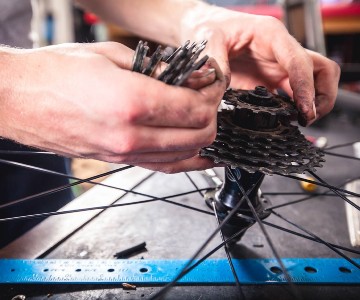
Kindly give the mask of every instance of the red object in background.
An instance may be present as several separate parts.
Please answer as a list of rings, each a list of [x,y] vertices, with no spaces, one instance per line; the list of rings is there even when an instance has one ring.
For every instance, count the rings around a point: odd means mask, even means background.
[[[242,12],[247,13],[259,15],[264,15],[271,16],[276,18],[281,19],[283,15],[283,11],[281,6],[277,5],[245,5],[243,6],[230,6],[226,8],[230,8],[229,9]]]
[[[326,4],[321,6],[321,11],[324,18],[329,17],[327,18],[339,17],[356,16],[360,16],[360,3],[354,2],[355,3],[341,4]],[[242,12],[254,14],[259,15],[266,15],[275,17],[279,19],[283,18],[283,11],[281,6],[277,5],[251,5],[247,6],[231,6],[227,8]]]
[[[360,2],[353,2],[355,3],[341,4],[326,4],[321,6],[322,16],[331,18],[335,17],[360,16]],[[273,16],[274,17],[280,19],[283,17],[283,11],[281,6],[277,5],[262,5],[229,6],[228,8],[234,10],[252,14]],[[93,13],[85,12],[83,17],[86,24],[91,25],[95,24],[99,22],[99,18]]]
[[[83,19],[85,23],[89,25],[93,25],[99,22],[99,18],[96,15],[92,13],[85,12],[83,16]]]
[[[353,2],[355,3],[343,4],[324,5],[323,4],[321,9],[322,11],[322,16],[325,17],[335,17],[360,16],[360,3],[359,3]]]

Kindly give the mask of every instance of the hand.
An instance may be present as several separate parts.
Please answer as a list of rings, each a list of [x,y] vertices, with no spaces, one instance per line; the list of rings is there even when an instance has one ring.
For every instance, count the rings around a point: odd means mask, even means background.
[[[183,39],[201,40],[208,39],[207,49],[208,53],[217,60],[229,84],[231,79],[231,86],[237,88],[252,89],[257,85],[263,85],[272,90],[282,88],[294,99],[299,111],[299,123],[304,126],[310,124],[331,111],[335,102],[340,74],[340,68],[336,63],[314,52],[303,49],[299,44],[287,31],[283,24],[275,18],[245,14],[216,7],[206,7],[199,5],[198,9],[192,9],[184,19],[181,35]]]
[[[199,148],[211,144],[216,134],[216,120],[217,108],[225,88],[225,81],[214,60],[209,61],[207,68],[216,68],[216,74],[205,69],[194,74],[187,85],[200,88],[195,90],[189,88],[169,86],[157,80],[129,70],[132,63],[133,51],[126,47],[116,43],[100,43],[98,44],[71,44],[41,48],[33,50],[3,49],[0,53],[2,65],[0,72],[1,83],[0,90],[0,136],[14,140],[24,144],[51,151],[65,156],[91,158],[112,162],[140,165],[157,170],[168,172],[205,168],[211,165],[210,161],[198,157]],[[202,87],[193,83],[195,77],[201,77]]]

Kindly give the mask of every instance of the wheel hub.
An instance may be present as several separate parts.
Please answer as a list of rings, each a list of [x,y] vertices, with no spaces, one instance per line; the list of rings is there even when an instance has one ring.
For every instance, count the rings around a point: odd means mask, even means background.
[[[271,213],[265,209],[270,205],[270,201],[262,196],[259,188],[266,174],[279,174],[302,173],[307,170],[314,171],[316,167],[321,167],[320,163],[324,161],[322,152],[305,139],[296,126],[290,124],[292,117],[296,116],[297,112],[293,102],[283,97],[271,93],[264,87],[258,86],[253,90],[227,90],[224,96],[225,103],[230,105],[231,109],[224,109],[218,113],[218,131],[216,139],[212,145],[201,150],[201,156],[212,158],[217,163],[222,163],[231,167],[225,168],[225,182],[220,190],[208,192],[205,197],[206,203],[211,207],[214,202],[220,220],[224,219],[231,210],[242,200],[240,207],[236,213],[223,228],[223,234],[228,237],[240,232],[238,240],[255,221],[249,218],[253,215],[242,191],[247,191],[252,188],[251,192],[247,196],[260,219],[268,217]]]

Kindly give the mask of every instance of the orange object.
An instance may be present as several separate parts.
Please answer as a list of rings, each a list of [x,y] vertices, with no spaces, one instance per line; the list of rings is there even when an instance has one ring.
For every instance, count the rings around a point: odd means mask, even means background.
[[[317,189],[317,185],[315,184],[304,181],[300,181],[300,186],[301,184],[302,189],[308,192],[313,192]],[[309,180],[315,181],[315,179],[309,176],[303,175],[304,176],[300,176],[303,178]]]

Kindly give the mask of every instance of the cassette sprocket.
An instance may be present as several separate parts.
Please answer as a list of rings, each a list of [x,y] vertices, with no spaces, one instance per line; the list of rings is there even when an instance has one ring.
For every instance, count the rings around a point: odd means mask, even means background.
[[[234,168],[241,168],[251,173],[259,171],[265,174],[280,174],[287,175],[293,173],[302,173],[307,170],[314,171],[324,162],[322,151],[314,146],[302,135],[297,126],[290,123],[291,119],[297,112],[293,102],[284,97],[269,92],[265,87],[258,86],[252,91],[227,89],[223,99],[229,106],[218,113],[218,129],[217,136],[213,144],[201,150],[200,156],[212,158],[214,162],[228,165]]]

